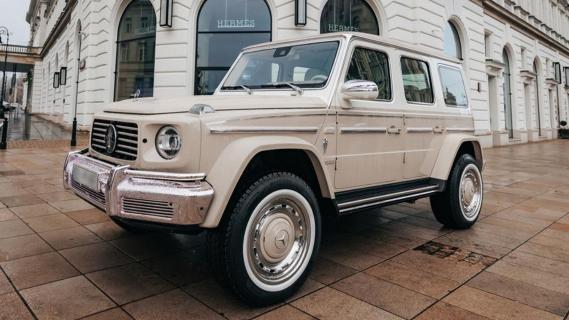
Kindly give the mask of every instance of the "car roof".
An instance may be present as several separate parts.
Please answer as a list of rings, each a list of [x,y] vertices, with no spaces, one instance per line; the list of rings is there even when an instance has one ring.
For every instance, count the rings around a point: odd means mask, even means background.
[[[390,47],[426,56],[443,60],[458,65],[462,65],[462,61],[436,51],[394,39],[381,36],[357,32],[335,32],[299,38],[294,38],[283,40],[274,41],[269,43],[264,43],[250,46],[243,49],[243,51],[255,51],[260,49],[278,47],[283,45],[301,42],[305,42],[343,39],[348,41],[357,40]]]

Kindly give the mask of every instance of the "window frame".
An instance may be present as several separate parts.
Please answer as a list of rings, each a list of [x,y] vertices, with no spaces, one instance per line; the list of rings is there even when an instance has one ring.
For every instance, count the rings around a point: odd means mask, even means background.
[[[413,57],[409,55],[401,55],[399,60],[400,66],[400,73],[402,82],[403,90],[403,95],[407,104],[411,104],[429,106],[433,106],[436,104],[437,98],[435,94],[434,86],[430,63],[429,61],[418,58]],[[429,102],[409,101],[407,98],[405,90],[405,79],[404,81],[402,66],[403,66],[402,61],[404,59],[408,59],[417,61],[425,63],[427,65],[427,69],[430,86],[431,93],[433,102]]]
[[[380,17],[378,13],[374,8],[370,0],[360,0],[369,10],[374,18],[375,24],[377,27],[377,34],[359,30],[358,32],[380,36],[384,33],[383,32]],[[325,32],[322,27],[323,15],[326,9],[330,2],[336,0],[326,0],[323,5],[320,11],[319,22],[318,21],[319,27],[319,34],[325,34],[339,32],[347,32],[347,30],[343,31],[335,31]]]
[[[393,75],[391,72],[391,60],[389,54],[384,50],[356,44],[351,48],[349,56],[347,62],[347,67],[344,75],[341,79],[343,80],[342,84],[347,82],[346,78],[349,72],[350,67],[356,50],[359,49],[363,49],[377,52],[381,53],[385,55],[387,59],[387,65],[389,77],[390,93],[390,99],[379,99],[377,98],[372,101],[383,102],[393,102],[395,94],[394,93],[394,88]],[[361,79],[359,80],[365,80]]]
[[[208,0],[204,0],[200,5],[196,18],[195,24],[193,56],[194,60],[194,69],[192,94],[198,96],[215,94],[218,87],[225,81],[226,77],[231,70],[236,61],[239,59],[243,52],[242,50],[230,64],[229,66],[216,66],[210,65],[206,67],[198,67],[199,34],[268,34],[269,38],[268,42],[272,42],[274,38],[275,27],[274,23],[275,23],[272,10],[267,0],[262,0],[268,9],[270,30],[266,31],[257,30],[241,31],[237,31],[233,32],[229,31],[200,31],[199,25],[202,12]],[[211,94],[198,94],[199,78],[200,71],[225,71],[225,74],[218,85]]]
[[[131,39],[125,40],[124,39],[120,40],[120,31],[121,23],[125,20],[131,20],[129,25],[131,28],[130,33],[134,32],[134,26],[131,19],[129,17],[125,17],[125,15],[128,11],[132,5],[134,5],[135,1],[131,1],[125,8],[120,17],[116,31],[115,50],[115,56],[113,78],[114,78],[113,89],[113,94],[112,99],[114,102],[123,101],[125,100],[118,100],[117,97],[118,84],[122,78],[118,77],[119,73],[119,66],[121,50],[121,45],[125,43],[133,42],[150,39],[154,38],[154,52],[155,56],[153,59],[154,65],[154,69],[152,95],[147,97],[155,97],[155,89],[154,85],[156,76],[156,42],[158,29],[157,28],[157,24],[155,24],[154,35],[143,36]],[[149,3],[152,8],[153,13],[155,18],[155,22],[158,21],[151,1],[149,0]]]
[[[441,89],[441,90],[443,94],[443,99],[446,107],[452,108],[463,109],[469,109],[470,107],[470,102],[468,88],[466,84],[463,69],[459,68],[456,67],[451,65],[440,63],[438,66],[438,76],[440,81]],[[458,71],[461,76],[462,81],[464,89],[466,96],[466,105],[449,105],[446,101],[444,94],[443,78],[441,75],[441,71],[440,73],[441,68],[446,68],[446,69]]]

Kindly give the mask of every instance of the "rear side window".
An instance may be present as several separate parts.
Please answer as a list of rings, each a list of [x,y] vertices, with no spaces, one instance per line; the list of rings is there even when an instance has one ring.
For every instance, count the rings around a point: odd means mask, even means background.
[[[459,70],[453,68],[442,66],[439,67],[439,71],[445,102],[447,106],[456,107],[467,107],[468,103],[465,86],[462,74]]]
[[[391,85],[389,65],[388,57],[385,53],[365,48],[356,48],[354,52],[346,78],[346,81],[353,80],[364,80],[371,81],[377,84],[379,91],[377,99],[380,100],[391,100]]]
[[[434,97],[432,88],[429,68],[426,62],[410,58],[402,57],[401,60],[401,64],[403,79],[406,101],[414,103],[425,103],[432,104],[434,101]]]

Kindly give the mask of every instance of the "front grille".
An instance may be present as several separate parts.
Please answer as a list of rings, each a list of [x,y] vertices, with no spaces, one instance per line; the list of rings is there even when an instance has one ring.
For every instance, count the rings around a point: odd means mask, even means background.
[[[145,200],[130,198],[122,198],[122,210],[124,213],[133,214],[148,215],[161,217],[168,218],[172,218],[174,213],[174,209],[172,204],[168,202],[162,201],[149,200]]]
[[[112,157],[129,161],[133,161],[137,159],[138,147],[138,126],[134,123],[119,122],[97,119],[93,123],[91,139],[91,145],[92,149],[98,152]],[[105,137],[107,129],[112,123],[115,126],[117,131],[117,144],[114,152],[110,154],[106,152],[105,141]]]
[[[79,192],[90,199],[93,203],[101,208],[105,208],[106,202],[105,195],[101,192],[94,191],[72,180],[71,185],[72,183],[72,188]]]

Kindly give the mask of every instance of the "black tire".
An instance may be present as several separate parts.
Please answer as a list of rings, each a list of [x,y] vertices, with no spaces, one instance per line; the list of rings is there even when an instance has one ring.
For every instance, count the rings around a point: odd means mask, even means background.
[[[111,217],[112,221],[123,229],[131,233],[137,233],[135,234],[145,233],[149,232],[149,230],[142,227],[137,226],[119,218],[115,217]]]
[[[467,229],[474,225],[478,219],[481,211],[484,192],[481,172],[475,159],[469,154],[462,154],[455,162],[448,179],[445,191],[430,198],[431,207],[435,217],[438,221],[446,227],[453,229]],[[464,209],[461,202],[460,189],[461,181],[466,173],[472,174],[472,176],[478,175],[479,181],[479,188],[475,193],[480,195],[479,200],[473,210]],[[470,179],[469,177],[464,179]]]
[[[218,281],[231,288],[247,304],[257,307],[272,305],[283,301],[292,296],[301,286],[309,274],[319,249],[321,230],[321,221],[317,198],[308,184],[296,175],[285,172],[274,172],[266,175],[253,183],[236,197],[233,205],[227,208],[225,217],[218,228],[208,232],[208,252],[212,269]],[[266,280],[255,276],[253,269],[265,267],[272,270],[269,264],[264,265],[250,259],[272,255],[263,255],[263,250],[270,251],[283,250],[282,257],[283,261],[290,257],[303,257],[290,265],[302,266],[291,270],[281,287],[265,290],[273,284],[262,283]],[[299,216],[314,217],[302,221],[303,228],[281,229],[277,222],[270,224],[283,212],[292,213],[301,212],[291,216],[299,222]],[[298,199],[303,198],[302,205],[289,207],[282,205],[281,193],[292,194]],[[307,246],[297,252],[289,248],[295,248],[291,243],[297,243],[297,231],[302,229],[303,236],[298,239]],[[256,244],[246,255],[246,249],[252,241]],[[248,229],[257,231],[246,234]],[[308,205],[310,210],[301,210]],[[277,249],[280,240],[281,248]],[[295,211],[289,208],[301,209]],[[312,226],[314,231],[308,231]],[[272,272],[266,274],[272,277]]]

